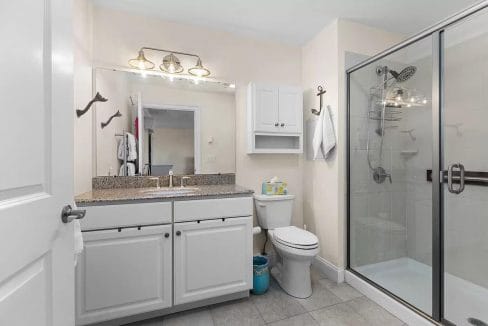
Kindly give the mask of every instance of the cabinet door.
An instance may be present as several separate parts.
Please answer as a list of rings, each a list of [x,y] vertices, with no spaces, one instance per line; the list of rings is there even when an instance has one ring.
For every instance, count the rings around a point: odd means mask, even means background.
[[[199,222],[176,223],[174,227],[175,231],[174,246],[174,304],[186,303],[247,290],[252,287],[252,217],[248,217],[208,220]]]
[[[279,87],[279,131],[281,132],[294,133],[298,133],[302,131],[303,109],[303,100],[302,89],[295,87]]]
[[[273,86],[260,85],[256,84],[253,85],[254,109],[254,131],[259,132],[275,132],[279,131],[279,117],[278,113],[279,109],[279,103],[278,88]]]
[[[172,234],[171,225],[157,226],[125,229],[84,232],[85,248],[76,268],[76,303],[77,325],[83,325],[169,307],[172,305],[171,295],[172,291]]]

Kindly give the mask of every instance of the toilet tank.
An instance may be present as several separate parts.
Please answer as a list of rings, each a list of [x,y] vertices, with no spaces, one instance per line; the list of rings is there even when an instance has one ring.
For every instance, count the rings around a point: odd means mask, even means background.
[[[254,195],[255,204],[257,213],[258,223],[263,229],[274,229],[280,227],[291,226],[291,220],[293,207],[294,195]]]

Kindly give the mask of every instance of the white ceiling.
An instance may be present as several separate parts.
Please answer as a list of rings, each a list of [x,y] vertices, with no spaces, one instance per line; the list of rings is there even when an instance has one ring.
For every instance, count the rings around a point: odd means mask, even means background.
[[[343,18],[383,29],[408,35],[414,34],[429,26],[434,24],[453,14],[480,1],[478,0],[92,0],[96,5],[128,11],[140,14],[154,16],[164,20],[214,28],[251,37],[272,40],[295,45],[301,45],[310,39],[325,26],[337,18]]]

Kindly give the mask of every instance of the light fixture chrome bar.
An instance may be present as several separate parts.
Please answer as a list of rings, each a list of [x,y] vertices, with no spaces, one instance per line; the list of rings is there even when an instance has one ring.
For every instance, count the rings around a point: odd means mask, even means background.
[[[150,47],[141,47],[140,51],[141,50],[149,50],[161,52],[170,53],[189,56],[194,57],[198,59],[200,59],[200,57],[198,55],[190,53],[175,51],[168,50],[156,48]]]

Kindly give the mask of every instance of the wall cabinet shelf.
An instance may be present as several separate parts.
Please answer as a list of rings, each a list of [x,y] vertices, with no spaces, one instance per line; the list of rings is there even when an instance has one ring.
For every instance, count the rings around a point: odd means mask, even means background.
[[[301,88],[297,87],[268,85],[253,83],[248,84],[247,109],[247,123],[248,145],[248,153],[302,153],[303,141],[303,97]]]

